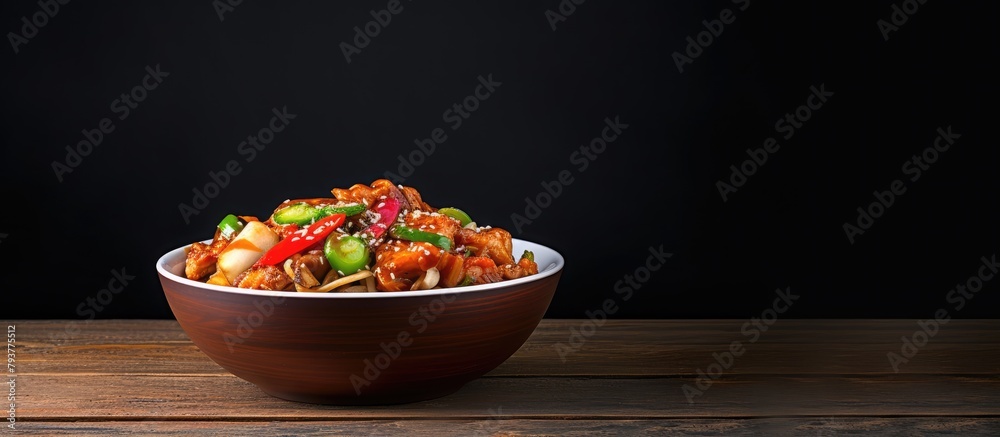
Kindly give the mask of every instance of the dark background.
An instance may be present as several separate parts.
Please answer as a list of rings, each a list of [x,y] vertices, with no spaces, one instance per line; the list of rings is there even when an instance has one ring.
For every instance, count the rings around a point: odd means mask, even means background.
[[[620,300],[619,317],[750,317],[770,306],[776,288],[788,287],[801,297],[786,317],[930,317],[953,287],[976,273],[981,259],[997,250],[996,5],[928,1],[885,41],[875,22],[890,18],[892,2],[752,2],[746,11],[729,2],[637,2],[587,1],[552,30],[544,14],[559,2],[403,2],[403,10],[348,64],[340,50],[386,1],[243,3],[220,19],[210,2],[69,2],[17,52],[3,46],[2,203],[0,218],[1,318],[80,318],[76,307],[105,287],[115,268],[137,277],[97,317],[172,317],[152,266],[165,251],[211,236],[215,225],[227,212],[265,216],[285,198],[326,196],[330,188],[370,182],[398,166],[397,155],[408,153],[435,128],[444,128],[449,137],[404,183],[418,188],[433,206],[462,206],[481,224],[498,226],[560,251],[568,261],[549,317],[581,317],[608,297]],[[938,127],[949,126],[962,137],[852,245],[841,227],[903,175],[902,164],[932,144]],[[715,185],[772,135],[782,147],[725,203]],[[104,117],[111,117],[116,129],[60,183],[51,166]],[[645,263],[648,247],[661,245],[674,256],[628,302],[618,298],[613,284]],[[726,7],[737,17],[681,74],[671,57]],[[188,224],[177,209],[232,159],[244,169]],[[519,234],[510,219],[564,169],[573,172],[574,182]],[[442,120],[442,112],[472,93],[481,74],[503,83],[456,131]],[[298,116],[249,164],[237,150],[238,143],[267,125],[276,106]],[[147,66],[158,66],[170,75],[123,121],[109,109],[111,102],[141,82]],[[813,85],[835,93],[788,141],[775,132],[775,121],[804,103]],[[569,156],[600,133],[607,116],[630,126],[582,173]],[[997,281],[990,281],[955,317],[997,317],[1000,300]],[[36,1],[3,1],[0,31],[19,33],[22,18],[40,10]]]

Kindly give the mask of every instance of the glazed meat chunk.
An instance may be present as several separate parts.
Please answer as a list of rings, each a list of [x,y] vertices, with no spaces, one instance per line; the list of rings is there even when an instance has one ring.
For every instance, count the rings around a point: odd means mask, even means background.
[[[210,244],[206,244],[199,242],[193,243],[188,250],[187,256],[185,262],[185,276],[189,279],[196,280],[200,280],[216,272],[217,267],[218,255],[228,246],[229,241],[221,238],[217,238]]]
[[[451,243],[451,247],[455,247],[455,236],[461,227],[459,221],[443,214],[422,212],[418,210],[410,213],[405,217],[404,221],[406,226],[425,232],[435,233],[449,238]]]
[[[385,291],[399,291],[410,290],[415,280],[427,271],[437,266],[440,260],[442,251],[434,245],[427,243],[417,243],[397,240],[379,246],[376,252],[376,266],[374,273],[378,290]]]
[[[261,290],[284,290],[292,285],[292,279],[279,268],[272,265],[255,265],[236,277],[234,282],[238,288],[243,288]]]
[[[369,186],[361,184],[356,184],[348,189],[333,188],[331,191],[334,197],[340,201],[347,202],[357,202],[366,205],[371,205],[377,200],[384,197],[394,197],[402,200],[406,200],[398,187],[389,180],[385,179],[378,179]]]
[[[498,265],[514,264],[513,254],[513,247],[511,234],[505,230],[498,228],[484,228],[472,229],[462,228],[457,233],[455,239],[457,244],[467,246],[465,247],[474,248],[474,254],[478,256],[485,256],[490,258]]]

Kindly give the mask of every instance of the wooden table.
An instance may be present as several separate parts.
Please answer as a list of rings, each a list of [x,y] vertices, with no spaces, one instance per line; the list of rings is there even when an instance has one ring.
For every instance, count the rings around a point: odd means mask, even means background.
[[[910,337],[919,328],[915,320],[778,320],[753,342],[754,326],[740,332],[746,320],[674,320],[610,321],[592,331],[583,320],[545,320],[521,349],[499,368],[450,396],[417,404],[351,408],[294,403],[273,398],[223,370],[199,351],[173,321],[121,320],[71,324],[66,321],[13,321],[16,328],[16,429],[20,432],[60,435],[173,434],[262,435],[266,434],[491,435],[602,433],[655,435],[754,434],[833,435],[852,432],[874,435],[921,434],[1000,435],[1000,320],[952,320],[926,341],[918,334],[916,354],[894,370],[886,354],[894,352],[904,358],[902,336]],[[730,363],[725,353],[738,340],[743,352]],[[700,372],[714,372],[701,380],[701,395],[695,394]],[[585,334],[571,340],[571,332],[582,328]],[[556,343],[565,344],[561,358]]]

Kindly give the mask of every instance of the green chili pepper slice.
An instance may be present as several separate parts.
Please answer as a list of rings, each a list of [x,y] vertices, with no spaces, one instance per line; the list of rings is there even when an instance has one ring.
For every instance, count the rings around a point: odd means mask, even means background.
[[[343,214],[348,217],[360,214],[366,211],[366,207],[362,204],[356,203],[357,204],[337,205],[330,205],[322,208],[324,215]]]
[[[430,243],[444,250],[451,250],[451,241],[447,237],[435,233],[427,232],[401,225],[396,225],[390,231],[390,235],[394,238],[417,242],[425,242]]]
[[[319,209],[305,203],[297,203],[283,208],[274,213],[274,222],[280,224],[292,224],[301,225],[311,223],[320,213]]]
[[[303,202],[290,205],[280,209],[274,213],[274,222],[281,225],[294,224],[301,226],[308,225],[322,218],[335,214],[343,214],[348,217],[362,213],[367,209],[363,204],[332,205],[316,207]]]
[[[334,233],[329,236],[324,245],[324,253],[332,268],[343,275],[351,275],[365,268],[368,264],[370,260],[370,253],[364,240],[358,237],[347,235]]]
[[[221,236],[226,240],[230,240],[236,236],[244,228],[244,223],[239,218],[232,214],[229,214],[219,223],[218,228],[221,232]]]
[[[471,218],[468,214],[461,210],[457,208],[449,207],[438,209],[438,213],[454,218],[460,221],[461,226],[465,226],[472,222]]]

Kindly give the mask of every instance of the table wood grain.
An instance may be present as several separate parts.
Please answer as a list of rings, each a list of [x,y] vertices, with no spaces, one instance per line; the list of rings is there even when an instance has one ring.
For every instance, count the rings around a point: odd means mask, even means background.
[[[500,367],[451,396],[413,404],[373,407],[339,407],[296,403],[273,398],[216,365],[194,346],[174,321],[151,320],[63,321],[6,321],[16,327],[16,429],[21,432],[55,435],[115,435],[138,434],[191,435],[325,435],[329,434],[426,435],[835,435],[852,433],[890,435],[1000,435],[1000,320],[951,320],[905,363],[893,368],[886,354],[897,352],[918,327],[916,320],[779,320],[755,341],[742,329],[746,320],[609,320],[586,337],[570,338],[586,320],[544,320],[524,346]],[[715,378],[700,377],[737,340],[745,351]],[[687,396],[685,388],[700,388],[701,395]]]

